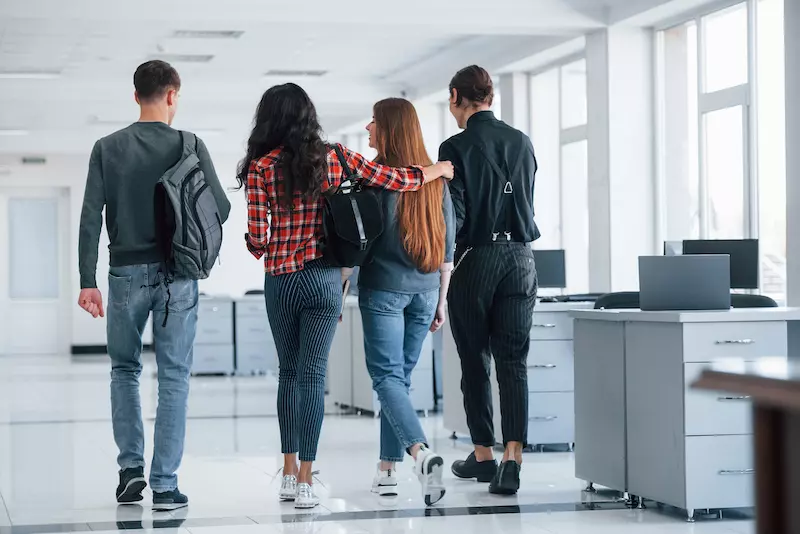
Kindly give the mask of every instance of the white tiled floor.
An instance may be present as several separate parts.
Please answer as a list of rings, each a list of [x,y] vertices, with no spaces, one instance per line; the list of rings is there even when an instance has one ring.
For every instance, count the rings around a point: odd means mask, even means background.
[[[108,365],[104,357],[89,357],[74,362],[68,356],[0,358],[0,532],[15,534],[30,525],[86,526],[108,532],[156,527],[157,533],[230,534],[321,534],[417,532],[446,533],[523,532],[533,534],[607,533],[634,534],[660,533],[743,534],[753,532],[752,521],[701,521],[690,525],[677,516],[653,510],[547,511],[557,505],[585,501],[581,482],[574,479],[571,453],[526,454],[522,492],[513,499],[490,496],[484,485],[447,478],[448,493],[442,504],[426,515],[408,462],[400,468],[401,492],[397,500],[383,503],[368,492],[377,456],[378,422],[370,418],[338,415],[334,409],[326,418],[319,455],[321,507],[309,516],[275,500],[278,484],[275,476],[281,464],[275,406],[276,384],[273,378],[193,378],[185,458],[180,473],[180,486],[191,498],[190,508],[169,514],[153,514],[148,507],[117,507],[113,498],[117,480],[116,454],[109,417]],[[467,455],[468,444],[451,441],[438,416],[423,420],[430,442],[449,462]],[[151,372],[145,372],[142,384],[143,410],[148,419],[155,412],[156,392]],[[523,506],[522,513],[489,513],[488,506]],[[152,420],[145,427],[152,433]]]

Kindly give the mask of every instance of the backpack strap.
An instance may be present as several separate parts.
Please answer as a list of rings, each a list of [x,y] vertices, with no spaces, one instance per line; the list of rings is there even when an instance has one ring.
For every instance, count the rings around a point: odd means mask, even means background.
[[[198,140],[196,136],[192,133],[184,131],[180,131],[182,139],[183,145],[194,149],[196,153],[198,146]]]

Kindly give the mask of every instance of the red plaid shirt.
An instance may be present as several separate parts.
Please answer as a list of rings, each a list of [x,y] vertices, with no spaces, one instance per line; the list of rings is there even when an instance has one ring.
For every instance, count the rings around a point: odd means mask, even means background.
[[[294,209],[290,212],[279,201],[277,184],[281,182],[282,171],[279,164],[282,148],[279,147],[261,158],[251,162],[245,190],[248,203],[248,232],[246,242],[249,250],[257,258],[265,256],[265,271],[273,275],[285,274],[302,270],[305,264],[322,256],[321,243],[323,239],[322,218],[323,199],[311,200],[299,193],[294,193]],[[366,185],[397,191],[417,191],[423,185],[423,172],[415,168],[401,169],[384,166],[372,162],[340,145],[351,171],[361,176]],[[335,151],[331,149],[327,156],[328,173],[327,182],[323,184],[323,191],[340,186],[343,170]]]

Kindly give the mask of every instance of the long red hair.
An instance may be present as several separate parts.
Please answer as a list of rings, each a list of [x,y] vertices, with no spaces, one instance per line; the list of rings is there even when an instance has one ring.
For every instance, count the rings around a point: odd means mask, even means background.
[[[436,180],[425,185],[419,191],[403,193],[400,197],[397,207],[397,216],[404,247],[421,272],[428,273],[436,272],[444,261],[446,229],[442,206],[445,184],[443,180]],[[407,167],[415,165],[426,166],[433,164],[424,146],[422,132],[417,113],[412,103],[402,98],[388,98],[374,104],[373,115],[376,127],[376,149],[378,153],[377,161],[382,164],[397,167]]]

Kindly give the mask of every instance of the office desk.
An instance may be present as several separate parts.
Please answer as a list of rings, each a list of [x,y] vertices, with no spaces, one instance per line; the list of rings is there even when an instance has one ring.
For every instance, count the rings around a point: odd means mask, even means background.
[[[705,371],[693,385],[698,388],[715,391],[725,391],[732,395],[749,397],[754,405],[754,428],[756,507],[757,533],[764,534],[800,532],[800,509],[796,508],[800,500],[800,363],[780,360],[766,360],[752,366],[744,362],[734,362],[726,366],[717,366]]]
[[[575,477],[686,510],[691,520],[697,508],[721,509],[753,506],[750,402],[747,398],[694,391],[689,387],[710,364],[732,360],[756,362],[769,357],[785,358],[797,354],[800,308],[763,308],[696,312],[650,312],[638,310],[583,310],[570,313],[574,319],[576,440]]]
[[[552,303],[539,303],[535,307],[528,361],[529,415],[528,440],[532,445],[565,444],[571,447],[575,440],[574,428],[573,321],[569,314],[572,310],[593,308],[592,302]],[[444,427],[467,438],[470,434],[466,422],[461,389],[461,372],[460,361],[448,320],[443,329],[442,379],[443,383]],[[499,394],[495,372],[492,372],[492,382],[495,436],[498,440],[502,439]]]

